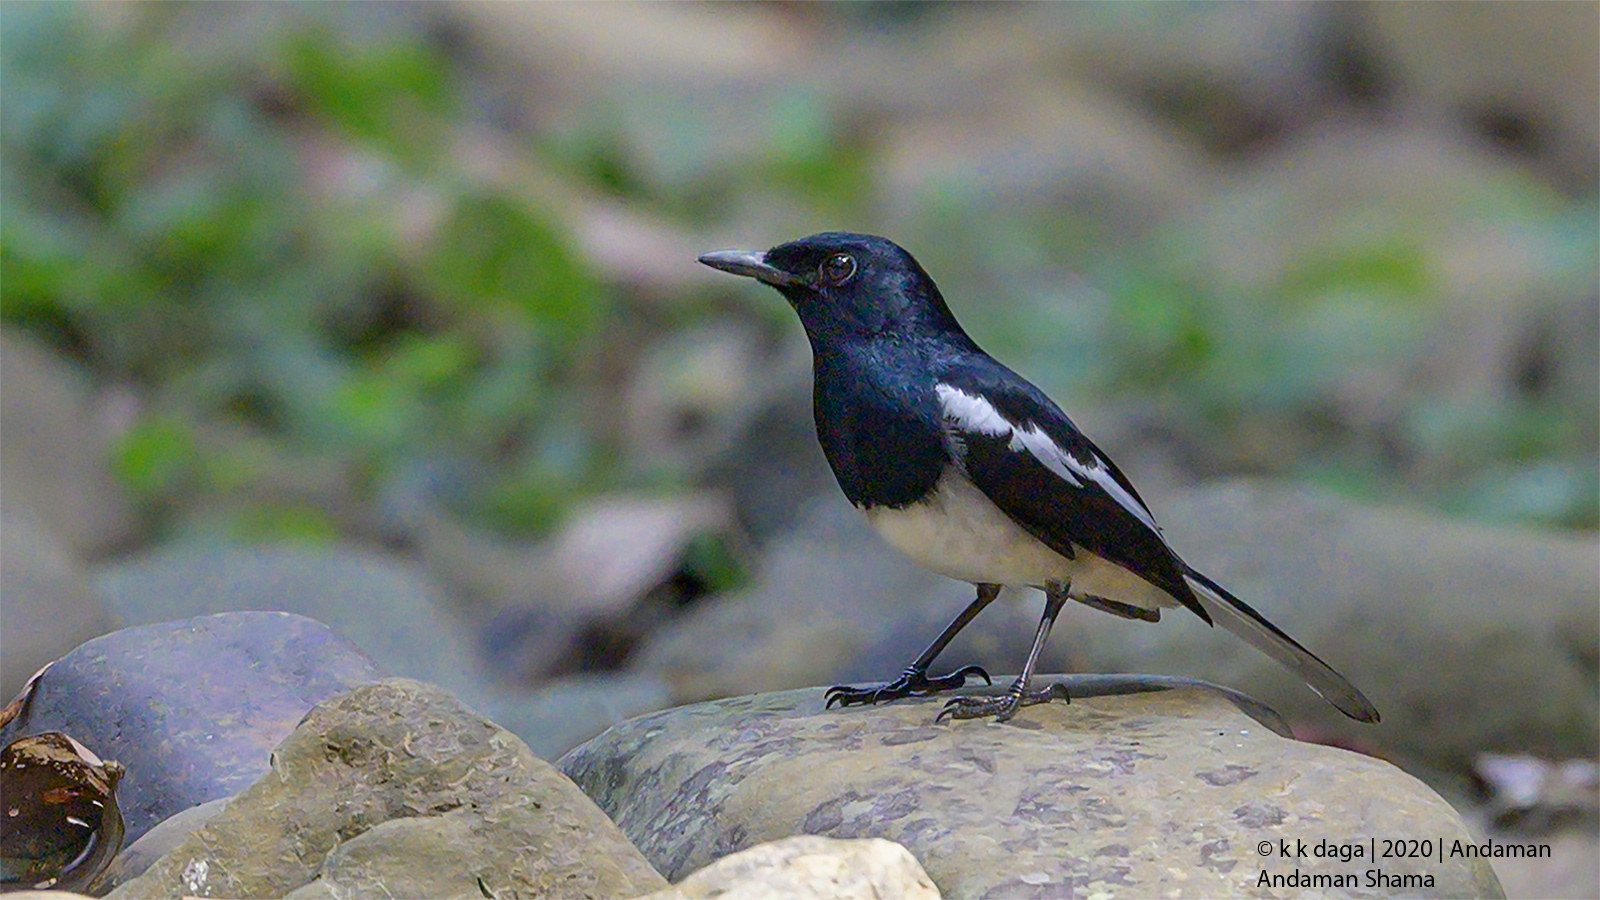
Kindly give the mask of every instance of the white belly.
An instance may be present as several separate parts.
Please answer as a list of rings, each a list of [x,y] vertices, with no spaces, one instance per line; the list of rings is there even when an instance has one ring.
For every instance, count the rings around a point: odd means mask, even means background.
[[[1048,548],[1011,519],[964,477],[948,471],[928,499],[901,509],[875,507],[864,512],[871,526],[891,545],[927,569],[965,582],[1040,587],[1070,583],[1070,597],[1095,596],[1148,609],[1178,605],[1167,593],[1124,568],[1075,546],[1076,558],[1069,559]]]

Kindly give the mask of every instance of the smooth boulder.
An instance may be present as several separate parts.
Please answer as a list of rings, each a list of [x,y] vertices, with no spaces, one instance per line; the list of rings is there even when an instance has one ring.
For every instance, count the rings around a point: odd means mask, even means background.
[[[203,896],[260,897],[510,897],[587,898],[636,896],[668,886],[593,802],[555,768],[534,756],[519,738],[471,711],[442,688],[406,679],[390,679],[366,685],[317,706],[273,752],[271,770],[139,877],[108,895],[132,898]]]
[[[876,707],[823,710],[821,688],[742,697],[664,711],[620,725],[566,755],[558,765],[592,796],[665,876],[676,879],[721,857],[754,845],[800,834],[893,840],[911,850],[946,897],[1061,897],[1111,893],[1135,896],[1273,896],[1283,890],[1259,887],[1262,876],[1355,875],[1379,868],[1388,876],[1414,876],[1417,884],[1395,891],[1356,886],[1350,894],[1457,897],[1502,895],[1487,860],[1285,858],[1278,848],[1356,842],[1375,836],[1472,840],[1466,826],[1448,803],[1419,781],[1380,759],[1283,737],[1281,720],[1236,695],[1198,683],[1133,676],[1053,676],[1075,699],[1026,708],[1007,724],[983,720],[935,724],[938,700],[905,701]]]
[[[268,754],[315,704],[385,675],[361,650],[312,619],[280,612],[235,612],[123,629],[83,643],[46,669],[21,717],[0,729],[0,740],[52,730],[67,732],[104,759],[115,759],[128,770],[117,790],[129,844],[167,817],[206,802],[230,796],[268,772]]]

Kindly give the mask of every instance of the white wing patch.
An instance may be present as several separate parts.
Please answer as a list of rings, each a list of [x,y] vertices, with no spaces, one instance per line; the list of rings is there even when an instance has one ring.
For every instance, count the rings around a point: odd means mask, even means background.
[[[1011,451],[1031,453],[1042,465],[1074,487],[1082,488],[1086,479],[1093,482],[1143,523],[1159,534],[1159,529],[1148,509],[1120,485],[1097,455],[1085,463],[1060,447],[1033,422],[1024,428],[1006,418],[984,397],[973,395],[947,384],[936,384],[935,390],[943,409],[944,417],[963,430],[998,438],[1008,438]]]

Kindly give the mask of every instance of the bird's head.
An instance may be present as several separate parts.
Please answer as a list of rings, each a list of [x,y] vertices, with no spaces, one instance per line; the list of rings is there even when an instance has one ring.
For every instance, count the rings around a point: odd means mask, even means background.
[[[708,253],[697,258],[703,265],[756,279],[780,291],[795,309],[813,343],[864,338],[889,333],[966,338],[932,280],[909,252],[883,237],[845,232],[824,232],[776,246],[764,252],[731,250]]]

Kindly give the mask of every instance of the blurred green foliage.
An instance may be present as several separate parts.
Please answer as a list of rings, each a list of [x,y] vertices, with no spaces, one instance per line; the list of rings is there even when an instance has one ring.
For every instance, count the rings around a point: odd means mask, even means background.
[[[232,540],[243,543],[295,543],[313,545],[326,545],[336,543],[341,535],[338,524],[322,510],[303,504],[283,504],[263,503],[249,506],[235,512],[227,523],[226,534]]]
[[[982,344],[1061,400],[1070,411],[1096,403],[1160,423],[1156,430],[1201,477],[1246,473],[1297,478],[1370,502],[1408,502],[1482,520],[1585,529],[1600,527],[1600,410],[1580,365],[1541,354],[1568,352],[1534,347],[1537,364],[1572,366],[1565,383],[1523,378],[1491,387],[1432,377],[1418,366],[1483,299],[1502,307],[1505,322],[1521,322],[1542,307],[1557,331],[1594,325],[1562,320],[1556,298],[1592,296],[1598,264],[1595,198],[1561,199],[1530,178],[1508,175],[1491,182],[1445,182],[1425,206],[1381,194],[1351,197],[1304,212],[1317,189],[1241,189],[1130,241],[1116,242],[1075,211],[1055,205],[986,210],[981,197],[947,193],[928,202],[913,244],[931,261],[946,295]],[[1491,274],[1507,255],[1541,276],[1507,297],[1452,280],[1445,271],[1464,234],[1477,237]],[[1470,374],[1471,360],[1450,370]]]
[[[683,572],[688,578],[693,579],[698,593],[716,594],[735,590],[746,585],[749,577],[741,561],[743,557],[722,535],[706,534],[695,537],[686,548]]]
[[[705,226],[723,223],[741,203],[758,202],[777,209],[789,207],[799,220],[832,223],[837,229],[870,215],[874,205],[872,147],[866,134],[857,128],[814,87],[785,83],[757,97],[727,96],[727,103],[661,88],[600,91],[598,98],[580,119],[540,140],[541,150],[560,171],[584,184],[690,226]]]
[[[532,199],[480,183],[451,155],[464,104],[450,63],[411,28],[352,29],[347,7],[299,8],[292,17],[268,8],[141,8],[119,27],[67,4],[21,4],[7,9],[4,23],[3,126],[6,201],[0,235],[5,273],[0,308],[6,324],[24,326],[83,360],[106,379],[133,382],[148,396],[148,412],[122,441],[115,469],[135,495],[160,511],[185,496],[271,493],[272,465],[252,472],[237,433],[266,435],[288,458],[331,459],[353,471],[357,490],[369,490],[405,458],[439,456],[479,460],[493,474],[482,495],[523,490],[548,421],[549,398],[604,317],[609,295],[569,246],[569,227]],[[276,509],[243,505],[237,537],[331,538],[326,515],[303,503]],[[550,525],[557,510],[531,503],[538,511],[493,519],[513,531]],[[591,475],[579,464],[563,474],[579,484]]]
[[[1441,270],[1440,232],[1461,222],[1510,235],[1540,256],[1548,284],[1521,287],[1533,296],[1494,298],[1495,303],[1542,302],[1541,293],[1583,296],[1596,265],[1593,230],[1588,241],[1566,241],[1566,203],[1520,203],[1451,213],[1444,222],[1362,204],[1323,216],[1380,221],[1303,237],[1303,251],[1272,277],[1249,285],[1191,261],[1200,255],[1225,253],[1207,233],[1215,223],[1205,220],[1178,226],[1124,259],[1098,266],[1095,279],[1115,298],[1104,334],[1113,364],[1102,371],[1102,388],[1153,397],[1212,446],[1229,448],[1217,457],[1222,467],[1289,475],[1374,501],[1402,499],[1485,520],[1592,529],[1600,525],[1600,487],[1596,441],[1598,410],[1572,406],[1573,396],[1592,396],[1593,385],[1512,384],[1491,395],[1419,372],[1416,365],[1451,329],[1450,319],[1470,312]],[[1530,183],[1518,198],[1544,195]]]
[[[309,114],[335,126],[350,138],[380,150],[387,158],[402,163],[417,174],[429,174],[448,145],[448,124],[460,111],[459,91],[446,60],[436,51],[414,39],[358,40],[328,24],[313,21],[284,36],[277,62],[287,68],[287,81]]]
[[[114,473],[136,498],[148,501],[178,489],[183,480],[195,477],[197,465],[196,441],[192,430],[180,420],[167,416],[149,416],[134,426],[122,437],[118,453],[113,461]]]

